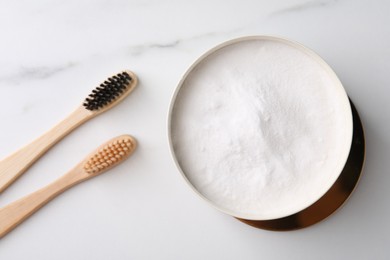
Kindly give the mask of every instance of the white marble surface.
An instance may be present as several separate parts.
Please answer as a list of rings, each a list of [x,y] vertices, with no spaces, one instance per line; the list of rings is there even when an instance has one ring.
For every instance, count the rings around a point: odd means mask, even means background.
[[[0,4],[0,86],[1,158],[35,138],[73,110],[96,84],[113,73],[128,68],[139,74],[140,84],[132,95],[119,106],[82,126],[55,147],[22,177],[0,196],[0,207],[48,183],[64,173],[99,144],[114,136],[124,133],[133,134],[139,141],[140,147],[131,159],[113,171],[81,184],[53,201],[0,241],[0,259],[226,259],[389,259],[390,225],[389,189],[390,147],[389,99],[390,95],[390,29],[390,1],[347,0],[233,1],[179,1],[73,0],[65,1],[55,0],[19,1],[3,0]],[[202,201],[185,185],[173,163],[168,148],[166,120],[170,98],[182,74],[199,55],[220,42],[240,36],[258,34],[279,35],[298,41],[315,50],[333,67],[359,110],[366,129],[367,157],[364,174],[356,191],[345,206],[329,219],[315,226],[295,232],[279,233],[258,230],[245,225],[211,208]]]

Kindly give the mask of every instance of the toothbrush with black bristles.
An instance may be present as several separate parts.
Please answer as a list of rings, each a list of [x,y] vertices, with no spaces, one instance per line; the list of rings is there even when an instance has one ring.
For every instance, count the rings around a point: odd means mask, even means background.
[[[77,109],[66,118],[47,132],[26,146],[0,161],[0,193],[8,187],[36,161],[55,144],[80,125],[92,118],[108,110],[116,105],[132,92],[137,83],[137,77],[132,71],[124,71],[109,78],[93,90],[89,96],[85,100]]]

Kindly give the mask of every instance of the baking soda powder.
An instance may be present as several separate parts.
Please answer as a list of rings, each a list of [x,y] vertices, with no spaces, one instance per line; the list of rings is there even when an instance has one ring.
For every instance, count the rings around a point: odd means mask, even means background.
[[[326,66],[301,49],[282,42],[263,40],[250,40],[232,44],[222,48],[208,56],[195,66],[185,79],[177,96],[173,108],[171,126],[173,148],[179,165],[186,177],[199,193],[218,207],[236,216],[252,219],[270,219],[289,215],[301,210],[314,202],[326,192],[338,176],[348,155],[351,139],[351,114],[346,94],[337,79]]]

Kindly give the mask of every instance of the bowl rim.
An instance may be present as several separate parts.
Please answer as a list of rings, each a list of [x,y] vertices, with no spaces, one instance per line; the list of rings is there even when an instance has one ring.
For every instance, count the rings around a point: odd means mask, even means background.
[[[168,137],[169,147],[171,155],[176,166],[184,180],[187,184],[200,198],[219,211],[234,217],[237,218],[249,220],[269,220],[282,218],[299,212],[309,207],[321,198],[332,186],[336,182],[344,167],[349,156],[353,133],[352,112],[348,96],[343,85],[342,84],[337,75],[330,66],[326,63],[324,59],[311,49],[298,42],[283,37],[267,35],[254,35],[250,36],[245,36],[236,38],[223,42],[208,50],[195,60],[182,76],[170,100],[167,123]],[[289,45],[309,55],[314,60],[320,64],[327,72],[334,83],[335,87],[337,87],[340,95],[344,96],[344,105],[348,110],[346,114],[348,114],[348,128],[345,133],[349,133],[347,142],[350,144],[344,148],[340,162],[344,162],[338,165],[337,170],[338,174],[334,174],[332,179],[328,183],[322,194],[308,205],[306,205],[297,211],[288,213],[289,214],[272,215],[266,218],[248,214],[243,214],[238,212],[234,212],[225,208],[221,207],[202,194],[190,181],[178,162],[173,145],[172,134],[172,117],[176,100],[179,93],[187,78],[198,65],[200,63],[209,56],[223,48],[237,43],[256,40],[263,40],[273,41]]]

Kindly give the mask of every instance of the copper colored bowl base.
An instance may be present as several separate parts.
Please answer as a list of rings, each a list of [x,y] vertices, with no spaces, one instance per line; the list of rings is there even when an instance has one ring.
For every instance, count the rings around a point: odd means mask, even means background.
[[[251,226],[262,229],[276,231],[288,231],[295,230],[307,227],[322,221],[333,213],[340,207],[341,207],[351,194],[356,186],[361,175],[365,156],[365,141],[362,123],[355,107],[350,99],[351,108],[353,116],[353,135],[350,153],[342,172],[331,188],[316,202],[307,208],[295,214],[285,217],[277,219],[261,221],[241,219],[237,218],[240,221]]]

